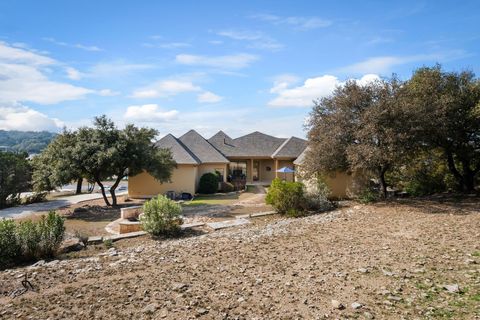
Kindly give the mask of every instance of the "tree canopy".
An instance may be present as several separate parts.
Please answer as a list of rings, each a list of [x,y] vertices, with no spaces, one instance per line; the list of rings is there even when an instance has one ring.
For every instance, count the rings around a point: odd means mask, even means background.
[[[304,167],[311,173],[360,170],[374,174],[381,187],[382,194],[386,196],[387,176],[394,170],[402,170],[410,176],[421,177],[405,168],[415,166],[425,173],[427,164],[439,161],[438,151],[441,150],[448,168],[455,179],[460,190],[470,192],[474,190],[480,170],[480,82],[472,72],[446,72],[439,65],[429,68],[420,68],[414,72],[412,78],[406,81],[401,81],[394,77],[363,84],[352,81],[336,88],[332,95],[316,101],[307,123],[309,145]],[[424,190],[438,190],[435,188],[424,188]]]
[[[17,204],[20,200],[20,193],[23,192],[28,191],[30,187],[31,168],[26,153],[4,152],[0,151],[0,208],[3,208],[7,206]]]
[[[123,129],[118,129],[112,121],[105,116],[95,118],[93,127],[82,127],[74,132],[64,132],[54,141],[36,161],[37,163],[35,176],[43,177],[50,175],[45,186],[56,186],[64,184],[66,180],[72,181],[80,176],[96,183],[100,186],[103,197],[107,205],[117,205],[116,189],[123,178],[140,174],[144,169],[161,182],[169,181],[175,163],[169,150],[157,148],[152,142],[157,134],[157,130],[146,128],[139,128],[133,125],[128,125]],[[114,178],[114,182],[108,191],[111,196],[111,203],[107,196],[103,180]]]

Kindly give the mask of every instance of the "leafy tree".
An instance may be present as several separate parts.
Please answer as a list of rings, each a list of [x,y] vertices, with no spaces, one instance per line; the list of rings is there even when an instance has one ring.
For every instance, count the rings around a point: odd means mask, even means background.
[[[337,88],[331,96],[317,101],[309,119],[308,128],[309,148],[306,159],[306,170],[312,173],[336,171],[353,171],[360,170],[374,173],[379,181],[383,196],[386,196],[387,186],[385,174],[395,166],[402,158],[411,144],[408,132],[406,119],[401,107],[400,92],[403,84],[394,77],[389,80],[376,81],[365,85],[361,85],[354,81],[349,81],[343,86]]]
[[[480,170],[480,80],[470,71],[456,72],[444,72],[439,64],[434,67],[424,67],[416,70],[406,86],[406,94],[414,130],[411,133],[425,150],[438,148],[442,150],[450,171],[457,181],[459,189],[469,192],[474,191],[476,178]]]
[[[76,143],[76,132],[64,130],[61,134],[57,135],[42,153],[34,157],[32,161],[34,170],[33,173],[33,182],[34,190],[38,192],[43,191],[48,191],[69,183],[73,181],[77,181],[77,194],[81,193],[81,188],[84,175],[81,168],[78,156],[73,150]]]
[[[31,169],[26,153],[0,152],[0,208],[17,203],[20,199],[20,193],[23,192],[28,191],[30,187]]]
[[[82,127],[77,132],[75,145],[71,151],[75,154],[81,171],[89,180],[94,181],[100,186],[104,200],[107,205],[117,205],[117,199],[115,191],[122,179],[128,176],[134,176],[145,170],[161,182],[169,181],[173,169],[176,165],[169,150],[157,148],[152,142],[157,133],[155,129],[138,128],[133,125],[128,125],[122,130],[116,128],[115,124],[104,116],[95,118],[94,127]],[[109,190],[112,200],[111,204],[106,194],[102,181],[112,177],[116,180]]]

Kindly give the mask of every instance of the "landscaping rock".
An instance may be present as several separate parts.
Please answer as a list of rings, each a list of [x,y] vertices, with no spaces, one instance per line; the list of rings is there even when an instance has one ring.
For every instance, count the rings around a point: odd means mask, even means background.
[[[447,292],[452,293],[459,293],[460,291],[459,285],[457,284],[450,284],[448,285],[444,285],[443,287]]]
[[[73,251],[79,251],[83,249],[84,249],[85,245],[81,242],[79,238],[72,238],[63,241],[59,249],[60,252],[63,253],[67,253]]]
[[[356,310],[362,308],[363,306],[362,304],[357,302],[353,302],[351,305],[352,309]]]
[[[345,309],[345,307],[342,303],[337,300],[331,300],[332,307],[335,309],[341,310]]]

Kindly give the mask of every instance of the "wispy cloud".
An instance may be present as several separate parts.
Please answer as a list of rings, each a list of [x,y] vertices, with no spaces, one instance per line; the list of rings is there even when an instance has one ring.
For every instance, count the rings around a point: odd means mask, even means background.
[[[145,47],[150,48],[173,49],[178,49],[182,48],[191,47],[191,45],[190,43],[182,42],[174,42],[156,43],[152,43],[148,42],[150,43],[145,43],[141,44]]]
[[[217,33],[217,35],[229,38],[235,40],[240,41],[244,41],[248,42],[247,47],[252,48],[269,50],[274,51],[281,49],[285,46],[276,40],[268,36],[263,33],[258,31],[238,30],[225,30]]]
[[[174,96],[181,93],[201,91],[200,87],[195,85],[190,81],[175,80],[164,80],[158,81],[152,84],[142,88],[135,90],[132,95],[133,98],[146,98],[167,97]]]
[[[220,96],[208,91],[205,91],[197,96],[197,101],[200,103],[215,103],[219,102],[224,98]]]
[[[275,25],[286,25],[291,26],[299,30],[310,30],[314,29],[327,27],[333,24],[331,20],[324,19],[317,17],[311,17],[293,16],[283,17],[271,14],[256,14],[249,17],[256,20],[268,22]]]
[[[418,62],[444,62],[464,58],[470,55],[463,50],[452,50],[448,51],[428,54],[423,54],[399,56],[382,56],[369,58],[363,61],[340,68],[338,71],[345,73],[357,74],[372,73],[376,73],[383,74],[391,72],[395,66]]]
[[[129,75],[129,74],[146,70],[154,69],[156,66],[152,64],[130,62],[122,59],[117,60],[100,62],[94,65],[88,69],[85,73],[84,77],[105,78],[124,76]]]
[[[60,46],[75,48],[80,49],[87,51],[102,51],[104,50],[96,46],[90,45],[86,45],[78,43],[69,43],[61,41],[59,41],[53,38],[49,37],[44,37],[42,39],[51,43],[53,43]]]
[[[248,67],[248,66],[259,58],[255,55],[243,53],[238,54],[218,56],[208,56],[185,54],[181,54],[177,55],[175,61],[180,64],[187,65],[195,65],[199,66],[212,67],[222,69],[240,69]]]

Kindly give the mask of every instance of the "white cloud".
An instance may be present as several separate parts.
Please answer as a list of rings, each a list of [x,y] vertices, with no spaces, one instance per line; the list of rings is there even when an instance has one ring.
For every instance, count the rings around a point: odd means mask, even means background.
[[[180,54],[176,56],[176,62],[181,64],[188,65],[194,65],[210,67],[218,68],[223,69],[241,69],[247,67],[252,63],[258,59],[258,57],[254,55],[250,54],[241,53],[239,54],[219,56],[207,56],[184,54]]]
[[[270,91],[272,93],[278,94],[279,95],[267,104],[272,107],[311,107],[314,100],[330,95],[338,85],[339,87],[345,83],[341,81],[336,77],[332,75],[326,75],[308,79],[300,86],[290,88],[292,82],[287,80],[275,82]],[[362,85],[380,79],[376,74],[368,74],[355,81]]]
[[[46,37],[42,39],[60,46],[75,48],[80,49],[87,51],[102,51],[104,50],[96,46],[80,44],[78,43],[74,44],[56,40],[56,39],[50,37]]]
[[[7,63],[11,63],[26,64],[36,66],[41,66],[52,65],[56,63],[56,61],[50,57],[33,52],[33,51],[22,48],[16,48],[7,44],[7,43],[0,41],[0,62]]]
[[[269,14],[258,14],[250,17],[257,20],[264,21],[277,25],[288,25],[292,26],[296,29],[301,30],[308,30],[327,27],[332,25],[332,21],[324,19],[317,17],[307,17],[295,16],[283,17],[275,15]]]
[[[181,93],[188,92],[193,92],[202,90],[200,87],[194,85],[191,81],[173,80],[161,80],[163,81],[158,81],[146,87],[135,90],[131,97],[138,98],[146,98],[165,97],[174,96]]]
[[[55,118],[49,118],[48,116],[30,108],[17,104],[7,106],[0,106],[0,130],[5,130],[37,131],[58,131],[63,126],[62,122]]]
[[[100,96],[115,96],[120,94],[120,92],[111,90],[112,89],[102,89],[97,92]]]
[[[129,106],[124,114],[124,118],[128,121],[149,122],[161,122],[176,119],[179,113],[177,110],[163,110],[156,104],[145,104],[147,105]]]
[[[92,90],[65,83],[50,80],[47,75],[54,71],[61,64],[50,57],[28,50],[20,48],[15,48],[3,42],[0,42],[0,101],[6,102],[27,101],[43,104],[53,104],[58,102],[83,98],[85,95],[93,92]]]
[[[274,51],[281,49],[285,46],[274,39],[266,35],[261,32],[256,31],[238,30],[225,30],[217,33],[220,36],[226,37],[234,40],[243,41],[248,41],[248,46],[246,47],[252,48],[269,50]]]
[[[198,102],[203,103],[215,103],[219,102],[224,98],[220,96],[208,91],[207,91],[198,95],[197,100]]]
[[[67,75],[68,78],[72,80],[78,80],[82,78],[82,73],[76,69],[71,67],[67,67],[66,69]]]

